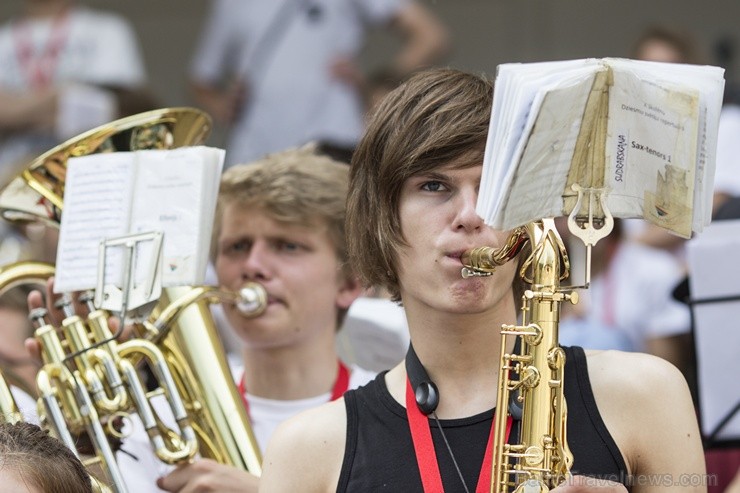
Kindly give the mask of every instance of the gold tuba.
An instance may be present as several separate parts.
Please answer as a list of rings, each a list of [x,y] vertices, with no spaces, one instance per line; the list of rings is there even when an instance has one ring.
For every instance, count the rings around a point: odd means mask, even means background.
[[[7,423],[15,423],[22,420],[22,417],[19,411],[14,398],[6,381],[1,372],[0,373],[0,424]]]
[[[522,325],[504,325],[502,329],[497,410],[509,409],[510,398],[522,409],[519,440],[516,444],[506,444],[507,412],[497,412],[494,419],[495,437],[493,448],[493,461],[491,493],[506,493],[514,486],[517,493],[538,493],[548,491],[568,478],[573,461],[566,439],[566,421],[567,413],[563,383],[565,354],[558,344],[558,327],[560,316],[560,303],[567,301],[578,303],[578,292],[561,290],[560,282],[569,276],[569,261],[565,248],[552,219],[545,219],[516,229],[510,236],[505,246],[500,249],[481,247],[465,252],[462,258],[464,278],[471,275],[488,275],[497,267],[514,258],[528,244],[532,252],[521,265],[519,275],[530,288],[525,291],[522,300]],[[508,337],[520,337],[521,345],[518,354],[507,354]]]
[[[252,285],[237,293],[226,293],[214,288],[202,287],[166,288],[150,318],[135,329],[140,338],[118,344],[107,325],[108,313],[93,307],[84,319],[73,312],[71,304],[66,303],[67,314],[60,330],[47,323],[42,312],[35,315],[47,370],[42,378],[47,397],[47,419],[53,419],[56,414],[60,434],[68,433],[67,427],[84,423],[91,435],[99,434],[97,424],[79,419],[78,412],[87,409],[110,417],[127,409],[147,413],[144,401],[153,393],[140,394],[126,390],[137,386],[134,368],[146,360],[163,385],[153,394],[163,394],[169,400],[182,395],[182,414],[176,402],[172,409],[182,433],[175,435],[156,418],[155,422],[140,414],[150,435],[156,437],[155,449],[164,451],[160,456],[169,463],[187,460],[197,451],[187,444],[196,441],[199,455],[260,475],[261,457],[243,405],[228,367],[208,306],[211,302],[248,302],[243,309],[246,314],[257,315],[265,308],[266,297],[260,285]],[[94,153],[172,148],[203,143],[210,130],[210,118],[203,112],[190,108],[169,108],[127,117],[89,131],[54,148],[36,159],[0,192],[0,215],[11,221],[40,221],[58,228],[61,219],[67,158]],[[0,290],[26,280],[28,268],[37,269],[39,263],[23,263],[3,268],[0,273]],[[106,452],[104,462],[111,460]],[[195,439],[189,437],[191,428]]]

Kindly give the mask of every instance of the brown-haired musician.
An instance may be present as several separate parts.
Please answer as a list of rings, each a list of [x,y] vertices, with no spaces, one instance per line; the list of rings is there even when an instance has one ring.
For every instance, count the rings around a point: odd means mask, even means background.
[[[485,458],[496,402],[501,324],[517,324],[518,300],[512,295],[517,262],[506,262],[489,277],[460,277],[463,253],[482,245],[501,247],[510,235],[486,226],[475,210],[492,102],[492,84],[483,77],[449,69],[438,69],[417,74],[390,94],[375,113],[353,158],[348,205],[349,257],[368,283],[380,283],[403,302],[406,311],[413,348],[406,361],[340,400],[306,412],[280,426],[267,450],[260,491],[489,491],[491,462]],[[568,406],[567,442],[575,459],[571,471],[578,478],[558,487],[557,491],[626,490],[622,482],[632,484],[632,491],[705,491],[704,465],[698,427],[688,389],[678,370],[656,357],[610,351],[585,353],[581,348],[566,348],[564,391]],[[411,374],[421,369],[435,385],[420,394]],[[507,428],[515,441],[516,426]],[[437,421],[422,415],[436,412]]]

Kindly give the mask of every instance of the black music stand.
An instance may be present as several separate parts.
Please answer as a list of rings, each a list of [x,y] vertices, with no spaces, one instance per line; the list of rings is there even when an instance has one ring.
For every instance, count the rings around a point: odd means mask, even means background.
[[[692,332],[696,353],[696,372],[697,394],[700,427],[705,448],[740,447],[740,256],[740,220],[714,222],[702,235],[689,242],[687,249],[691,280],[691,295],[685,299],[690,308]]]

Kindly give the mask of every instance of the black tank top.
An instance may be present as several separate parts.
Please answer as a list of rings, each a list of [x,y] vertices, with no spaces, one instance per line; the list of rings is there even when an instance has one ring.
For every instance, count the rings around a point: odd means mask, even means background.
[[[383,372],[365,386],[348,392],[344,396],[347,414],[347,432],[345,452],[337,492],[423,492],[405,409],[388,393]],[[565,394],[568,406],[568,444],[574,457],[573,474],[603,478],[624,483],[627,477],[627,469],[623,458],[601,417],[596,405],[588,376],[585,353],[581,347],[566,347]],[[481,468],[492,421],[492,411],[461,419],[441,420],[442,426],[469,489],[474,492]],[[447,493],[464,491],[435,421],[429,420],[444,488]],[[509,442],[516,440],[516,424],[512,429]]]

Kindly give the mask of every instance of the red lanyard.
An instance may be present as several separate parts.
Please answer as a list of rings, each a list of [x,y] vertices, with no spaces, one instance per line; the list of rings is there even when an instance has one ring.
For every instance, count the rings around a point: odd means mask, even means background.
[[[347,367],[340,361],[338,361],[338,374],[332,390],[330,400],[333,401],[343,396],[345,392],[349,389],[349,383],[350,373]],[[238,385],[238,389],[245,408],[249,415],[249,405],[246,396],[246,390],[244,374],[242,372],[242,376]]]
[[[54,19],[49,36],[38,57],[33,57],[32,36],[27,22],[16,23],[14,31],[17,61],[22,72],[24,72],[28,83],[31,87],[36,89],[46,87],[50,84],[58,64],[60,52],[66,43],[68,35],[68,11],[65,10]]]
[[[407,415],[424,491],[426,493],[444,493],[443,485],[429,426],[429,419],[417,407],[413,389],[409,380],[407,378],[406,405]],[[476,493],[486,493],[490,491],[492,468],[492,447],[494,436],[494,420],[492,424],[486,451],[476,489]],[[509,416],[507,421],[506,434],[506,440],[508,441],[513,419]]]

